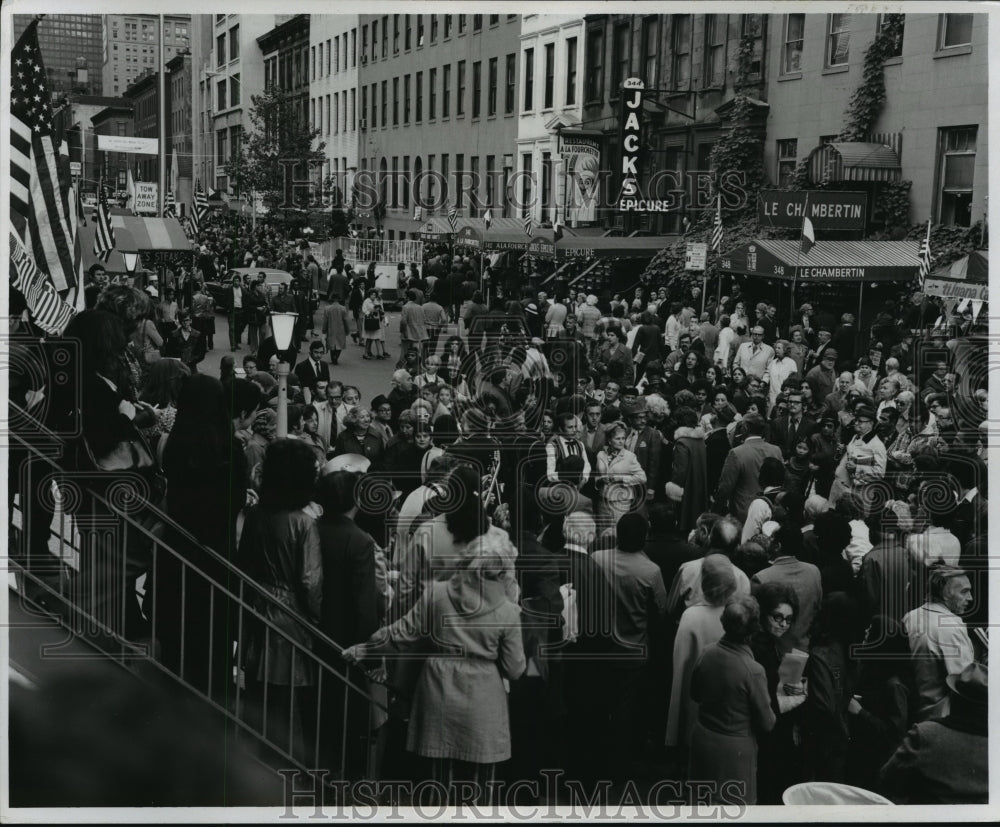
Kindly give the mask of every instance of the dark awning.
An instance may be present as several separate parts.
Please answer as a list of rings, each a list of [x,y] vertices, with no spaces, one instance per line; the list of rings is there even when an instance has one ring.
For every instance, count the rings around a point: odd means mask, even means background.
[[[901,180],[901,168],[898,154],[894,148],[886,144],[862,142],[836,142],[819,146],[810,153],[809,160],[810,179],[814,183],[851,181],[874,182],[891,182]]]
[[[971,299],[977,301],[988,301],[988,250],[979,250],[961,258],[950,264],[932,271],[925,281],[924,292],[931,295],[954,299]]]
[[[722,253],[720,267],[723,272],[786,281],[815,282],[906,281],[914,277],[918,268],[918,241],[818,241],[806,254],[802,254],[800,242],[796,240],[756,240],[751,243]]]
[[[609,236],[584,236],[572,237],[564,236],[556,246],[559,257],[608,258],[652,258],[662,249],[675,241],[675,237],[655,236],[613,237]]]

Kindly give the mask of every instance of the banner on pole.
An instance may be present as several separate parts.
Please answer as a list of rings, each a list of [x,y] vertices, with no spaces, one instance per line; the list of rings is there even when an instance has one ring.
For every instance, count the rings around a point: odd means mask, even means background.
[[[158,139],[122,136],[98,135],[98,149],[102,151],[109,151],[142,154],[158,154]]]

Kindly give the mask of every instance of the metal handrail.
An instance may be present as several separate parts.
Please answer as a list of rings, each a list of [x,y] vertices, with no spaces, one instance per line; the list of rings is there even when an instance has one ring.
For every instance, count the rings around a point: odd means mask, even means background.
[[[568,286],[571,287],[600,265],[601,263],[600,259],[595,259],[591,265],[587,267],[568,283]]]
[[[320,738],[315,739],[314,762],[310,767],[296,756],[292,740],[286,746],[268,737],[267,683],[264,688],[263,720],[259,731],[242,717],[247,710],[240,706],[242,672],[237,669],[234,709],[215,701],[212,683],[214,605],[216,600],[228,601],[238,616],[237,630],[229,639],[236,638],[237,653],[232,662],[239,667],[246,641],[245,618],[263,628],[265,640],[274,634],[291,648],[293,668],[296,658],[303,658],[316,672],[316,723],[318,731],[322,705],[324,680],[335,679],[343,686],[343,718],[345,722],[352,693],[358,693],[357,703],[363,700],[365,716],[369,714],[369,704],[386,713],[388,707],[345,673],[360,667],[338,664],[342,672],[268,619],[263,612],[270,605],[308,632],[313,642],[338,655],[344,650],[339,644],[301,615],[278,600],[263,587],[214,550],[201,544],[194,536],[157,507],[145,503],[144,510],[222,569],[235,585],[231,588],[220,583],[144,525],[123,506],[92,490],[85,483],[80,486],[104,514],[113,514],[122,533],[117,539],[120,548],[122,583],[126,597],[129,584],[125,572],[128,531],[135,531],[152,545],[151,571],[156,571],[159,553],[168,553],[181,567],[180,664],[176,672],[150,652],[142,661],[154,664],[158,669],[195,693],[276,754],[304,770],[319,767]],[[204,584],[209,590],[209,611],[207,688],[203,689],[185,679],[185,626],[187,585],[191,580]],[[73,619],[86,621],[94,631],[112,640],[122,650],[118,657],[103,648],[104,653],[122,664],[142,658],[142,650],[124,637],[125,602],[120,588],[116,596],[121,602],[121,629],[117,631],[107,623],[74,603],[71,593],[65,594],[61,583],[58,591],[13,559],[12,566],[23,580],[28,580],[64,605]],[[50,453],[15,431],[10,431],[10,440],[30,454],[33,460],[49,468],[57,475],[69,474]],[[13,422],[18,414],[29,419],[38,430],[39,441],[47,448],[58,445],[60,439],[11,401]],[[27,517],[25,493],[32,491],[30,462],[28,480],[13,481],[22,497],[15,509],[21,514],[23,531]],[[62,531],[58,535],[60,544],[81,556],[81,573],[86,563],[83,558],[87,553]],[[341,772],[346,771],[348,733],[345,725],[340,733]],[[154,597],[150,614],[151,634],[155,641],[159,608]],[[297,704],[292,692],[288,712],[291,719]],[[368,771],[370,775],[372,752],[369,748]],[[56,534],[50,524],[46,528],[49,536]],[[375,679],[371,673],[360,670],[371,680]]]

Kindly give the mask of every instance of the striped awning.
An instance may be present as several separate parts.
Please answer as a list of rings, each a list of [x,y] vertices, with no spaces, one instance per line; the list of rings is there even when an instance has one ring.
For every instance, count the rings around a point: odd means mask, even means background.
[[[880,143],[856,142],[837,142],[822,145],[813,150],[809,157],[810,178],[813,183],[828,182],[893,182],[901,179],[901,167],[897,151],[891,145]]]
[[[116,245],[105,265],[108,273],[127,273],[122,251],[157,252],[176,252],[191,251],[193,246],[176,218],[148,218],[111,214],[111,223],[114,228]],[[90,220],[86,226],[81,225],[78,230],[81,240],[83,265],[86,270],[98,260],[93,251],[96,221]]]
[[[758,240],[723,253],[721,257],[721,269],[725,272],[785,281],[814,282],[909,281],[918,271],[918,241],[819,241],[804,255],[799,240]]]
[[[924,292],[928,294],[953,299],[970,299],[976,301],[988,301],[988,250],[979,250],[931,272],[924,283]]]

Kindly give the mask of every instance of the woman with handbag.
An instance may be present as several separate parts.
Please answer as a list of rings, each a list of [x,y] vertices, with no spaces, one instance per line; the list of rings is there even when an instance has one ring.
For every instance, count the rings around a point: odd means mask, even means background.
[[[370,288],[361,309],[361,316],[363,320],[363,337],[365,348],[364,359],[379,358],[377,359],[389,358],[385,351],[385,336],[383,328],[387,324],[380,295],[381,291],[377,288]]]

